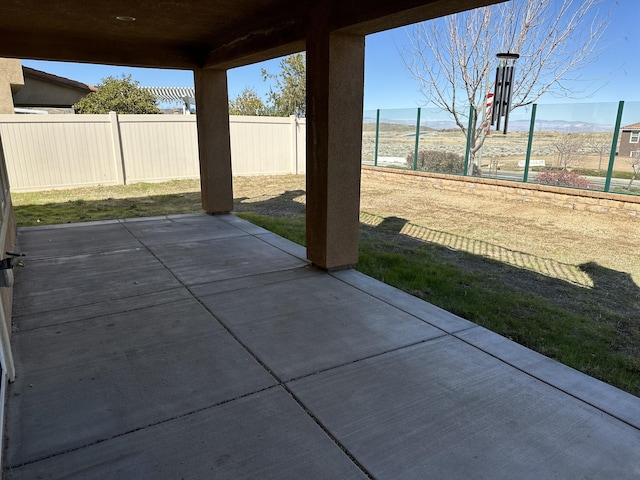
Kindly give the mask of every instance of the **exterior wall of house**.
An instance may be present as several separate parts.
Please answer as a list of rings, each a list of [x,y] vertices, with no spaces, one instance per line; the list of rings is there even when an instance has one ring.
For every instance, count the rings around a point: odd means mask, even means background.
[[[623,158],[629,158],[632,156],[632,152],[640,151],[640,129],[638,130],[622,130],[619,142],[618,157]]]
[[[42,107],[67,108],[73,105],[90,93],[89,88],[81,89],[70,86],[55,84],[39,78],[30,77],[27,73],[24,77],[24,87],[14,95],[14,103],[15,107]]]
[[[16,235],[16,226],[11,199],[6,162],[2,141],[2,137],[0,133],[0,254],[0,259],[5,257],[4,252],[14,250]],[[13,291],[12,286],[0,287],[0,361],[2,368],[2,372],[0,376],[0,391],[3,399],[7,379],[13,380],[15,373],[10,341]],[[13,95],[17,93],[22,87],[24,82],[21,64],[19,60],[1,58],[0,63],[0,114],[5,114],[9,117],[14,117]],[[4,401],[0,407],[0,428],[4,417]]]
[[[13,96],[21,89],[24,84],[24,80],[20,60],[16,59],[12,59],[0,58],[0,114],[14,114],[14,109]]]

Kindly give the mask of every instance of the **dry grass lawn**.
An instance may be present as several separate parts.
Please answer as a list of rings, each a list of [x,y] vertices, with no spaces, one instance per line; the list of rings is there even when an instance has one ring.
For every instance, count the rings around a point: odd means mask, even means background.
[[[409,222],[403,233],[447,246],[498,259],[508,263],[579,284],[588,280],[578,267],[584,264],[595,263],[602,267],[630,275],[640,286],[640,220],[589,212],[581,212],[547,204],[525,203],[516,200],[496,202],[485,198],[428,188],[415,177],[362,171],[361,210],[363,223],[374,224],[387,217],[399,217]],[[267,177],[235,177],[234,189],[238,211],[251,210],[260,213],[280,215],[303,214],[305,180],[303,176],[286,175]]]

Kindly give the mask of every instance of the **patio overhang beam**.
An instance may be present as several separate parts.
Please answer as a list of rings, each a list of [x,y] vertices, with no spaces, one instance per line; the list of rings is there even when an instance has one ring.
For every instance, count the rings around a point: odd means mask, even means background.
[[[325,21],[328,31],[335,31],[339,33],[363,36],[402,26],[504,1],[505,0],[432,0],[425,3],[425,0],[406,0],[395,2],[384,0],[371,0],[364,9],[359,2],[345,2],[337,0],[323,3],[320,8],[325,14]],[[272,25],[267,28],[258,25],[242,36],[235,37],[209,50],[201,68],[229,69],[264,61],[306,50],[307,33],[317,19],[318,8],[301,13],[293,11],[290,18],[280,25]]]

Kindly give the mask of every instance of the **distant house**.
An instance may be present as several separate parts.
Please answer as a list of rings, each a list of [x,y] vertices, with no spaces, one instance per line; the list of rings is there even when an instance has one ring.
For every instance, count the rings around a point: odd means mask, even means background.
[[[17,113],[23,113],[27,110],[38,110],[50,113],[74,113],[72,106],[90,93],[96,91],[96,87],[81,82],[58,76],[28,67],[23,66],[24,86],[14,95],[13,100]]]
[[[640,122],[628,125],[621,128],[621,132],[618,153],[618,157],[633,157],[640,156]]]

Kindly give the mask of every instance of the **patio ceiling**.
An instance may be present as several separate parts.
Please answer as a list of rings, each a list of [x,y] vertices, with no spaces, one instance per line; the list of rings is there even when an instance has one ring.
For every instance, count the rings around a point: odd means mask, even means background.
[[[286,0],[138,0],[99,0],[92,2],[81,2],[74,0],[59,0],[46,4],[36,0],[8,0],[3,3],[0,27],[3,39],[0,43],[0,56],[6,57],[183,69],[210,68],[230,68],[304,50],[310,24],[319,20],[331,30],[364,35],[493,3],[498,0],[370,0],[366,2],[337,0],[320,1],[304,0],[293,2]],[[135,21],[119,21],[117,17],[134,17]]]

